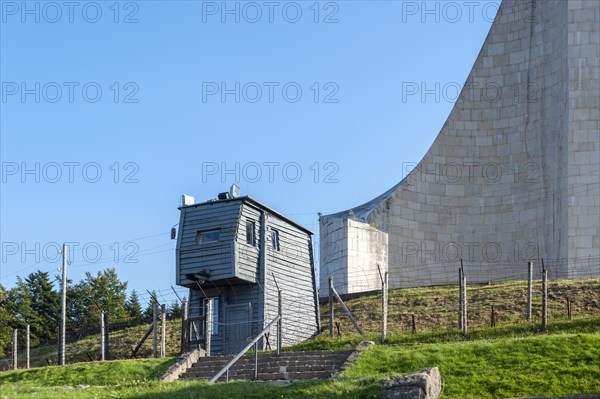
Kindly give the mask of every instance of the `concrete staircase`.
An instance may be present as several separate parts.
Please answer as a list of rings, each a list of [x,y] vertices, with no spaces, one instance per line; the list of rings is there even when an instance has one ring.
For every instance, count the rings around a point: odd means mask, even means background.
[[[322,350],[318,351],[290,352],[282,352],[279,356],[274,353],[259,353],[258,360],[258,380],[265,381],[277,381],[308,380],[325,379],[329,378],[335,373],[341,371],[344,364],[355,350],[331,351]],[[234,356],[217,356],[213,357],[202,357],[180,377],[186,379],[193,379],[208,380],[215,376]],[[254,354],[242,357],[229,371],[229,380],[254,380]],[[224,375],[217,381],[226,381]]]

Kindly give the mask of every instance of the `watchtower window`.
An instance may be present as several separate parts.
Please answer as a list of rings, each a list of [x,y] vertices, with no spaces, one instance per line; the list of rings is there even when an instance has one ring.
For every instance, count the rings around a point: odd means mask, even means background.
[[[248,221],[250,220],[246,221],[246,240],[247,244],[254,246],[255,244],[255,222],[253,221]]]
[[[219,241],[220,235],[220,230],[216,229],[217,230],[198,231],[197,233],[196,240],[196,244],[202,244]]]
[[[271,230],[271,235],[272,247],[275,251],[279,251],[280,250],[279,235],[279,231],[274,229]]]

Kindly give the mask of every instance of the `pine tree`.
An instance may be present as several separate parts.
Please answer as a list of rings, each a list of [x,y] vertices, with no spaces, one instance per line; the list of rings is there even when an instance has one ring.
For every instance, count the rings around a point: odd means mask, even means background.
[[[125,305],[125,309],[131,319],[135,320],[139,320],[143,318],[143,313],[141,305],[137,291],[133,290],[130,295]]]
[[[55,290],[48,272],[43,272],[39,270],[28,275],[24,282],[29,296],[32,313],[34,314],[34,323],[31,327],[31,333],[39,338],[41,342],[53,340],[58,336],[58,321],[60,317],[60,296],[59,292]]]
[[[180,304],[179,301],[174,301],[169,307],[167,311],[167,317],[170,319],[182,318],[182,309]]]
[[[151,321],[153,318],[153,306],[156,301],[154,298],[156,298],[156,291],[153,290],[151,296],[148,300],[149,303],[144,312],[143,316],[145,321]]]

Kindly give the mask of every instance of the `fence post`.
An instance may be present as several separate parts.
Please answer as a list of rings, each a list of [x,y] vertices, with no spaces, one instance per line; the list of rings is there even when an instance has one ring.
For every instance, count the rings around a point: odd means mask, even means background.
[[[546,331],[547,321],[547,300],[548,290],[547,271],[544,266],[542,273],[542,331]],[[542,262],[543,264],[543,259]]]
[[[186,352],[187,352],[187,333],[188,327],[187,329],[188,311],[188,304],[187,299],[184,299],[182,303],[182,315],[181,338],[181,352],[182,354]]]
[[[382,291],[382,343],[386,343],[385,342],[387,335],[387,329],[388,307],[388,300],[389,302],[388,293],[388,282],[389,276],[387,270],[384,275],[384,279],[383,284]]]
[[[102,310],[100,313],[100,360],[103,361],[105,360],[105,338],[104,313]]]
[[[334,333],[334,317],[333,296],[333,276],[329,275],[329,279],[329,327],[330,337],[333,337]]]
[[[462,259],[461,261],[461,267],[458,269],[459,273],[459,296],[458,317],[458,325],[459,329],[462,329],[463,309],[463,295],[462,297],[463,292],[462,288],[463,278]]]
[[[382,284],[382,334],[381,343],[384,344],[387,336],[387,327],[388,305],[388,274],[387,270],[384,274],[381,273],[381,269],[378,263],[377,265],[380,277]]]
[[[415,334],[416,334],[416,323],[415,316],[414,314],[410,315],[412,316],[412,333]]]
[[[495,312],[494,305],[491,305],[491,327],[495,327],[496,322],[495,321]]]
[[[29,323],[26,327],[26,369],[29,369],[30,367],[30,327]]]
[[[157,316],[158,318],[157,312],[158,314],[157,304],[156,300],[153,299],[153,357],[156,358],[157,356],[157,342],[158,338],[157,333],[158,335],[157,328]]]
[[[18,337],[18,329],[14,329],[13,336],[13,370],[17,370],[18,368],[18,355],[17,353],[18,349],[18,345],[17,341]]]
[[[571,301],[569,297],[567,297],[567,309],[568,319],[571,320],[572,320],[572,314]]]
[[[105,358],[106,360],[110,360],[110,340],[109,342],[110,337],[109,332],[110,332],[109,325],[109,315],[108,313],[104,313],[104,320],[105,348]]]
[[[165,357],[166,355],[166,305],[162,303],[161,308],[161,352],[160,357]]]
[[[204,321],[205,325],[204,332],[204,336],[206,356],[211,356],[211,343],[212,333],[213,305],[213,299],[208,299],[205,304],[206,312]]]
[[[528,262],[528,286],[527,307],[527,322],[531,322],[532,310],[532,294],[533,272],[533,262],[529,261],[531,262]]]
[[[463,304],[462,308],[463,312],[462,322],[463,334],[466,338],[468,332],[467,325],[468,314],[467,309],[467,282],[465,274],[463,269],[462,293],[463,292],[462,296],[463,298]]]
[[[280,355],[282,344],[282,316],[283,312],[282,297],[282,291],[278,289],[278,314],[279,318],[277,324],[277,355]]]

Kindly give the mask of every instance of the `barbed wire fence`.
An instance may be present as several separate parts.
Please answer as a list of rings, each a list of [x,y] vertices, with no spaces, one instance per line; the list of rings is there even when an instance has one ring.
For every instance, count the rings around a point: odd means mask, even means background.
[[[158,307],[157,324],[157,349],[155,355],[153,337],[144,337],[149,328],[154,329],[152,317],[146,318],[123,317],[119,318],[110,316],[110,309],[104,309],[107,313],[99,312],[97,323],[90,323],[78,328],[70,330],[66,335],[67,350],[66,359],[67,364],[93,361],[142,358],[179,355],[180,347],[182,316],[168,317],[167,305],[172,305],[176,301],[183,305],[187,297],[181,290],[178,292],[171,288],[155,290]],[[57,340],[37,342],[28,349],[27,328],[15,329],[17,340],[15,345],[13,332],[12,353],[8,356],[0,359],[0,371],[57,365],[58,353]],[[140,294],[139,299],[151,307],[152,301],[151,294]],[[163,339],[161,317],[161,307],[165,313],[165,324],[164,347],[160,344]],[[34,342],[34,337],[30,337],[30,343]],[[15,367],[15,347],[17,362]]]
[[[547,282],[544,296],[544,274],[541,261],[532,263],[531,295],[528,286],[528,262],[501,267],[497,265],[465,264],[461,269],[460,262],[453,265],[430,265],[426,271],[418,270],[417,279],[410,280],[413,286],[390,273],[389,284],[385,289],[380,275],[370,272],[356,271],[353,277],[345,267],[333,271],[333,286],[364,334],[381,334],[384,340],[386,333],[405,334],[470,334],[484,329],[514,326],[544,331],[549,323],[570,321],[574,323],[596,320],[600,315],[600,257],[588,257],[584,259],[548,259],[543,261]],[[328,289],[321,278],[320,296],[321,310],[321,331],[324,336],[340,337],[356,334],[357,329],[351,319],[347,316],[342,304],[333,298],[333,321],[330,316]],[[464,273],[466,296],[461,295],[461,272]],[[439,273],[445,273],[447,284],[439,284]],[[429,281],[423,277],[428,271],[432,277]],[[382,303],[386,292],[388,298],[386,307]],[[380,290],[372,290],[375,283],[379,284]],[[407,271],[403,270],[403,278],[408,278]],[[529,302],[531,310],[528,318]]]

